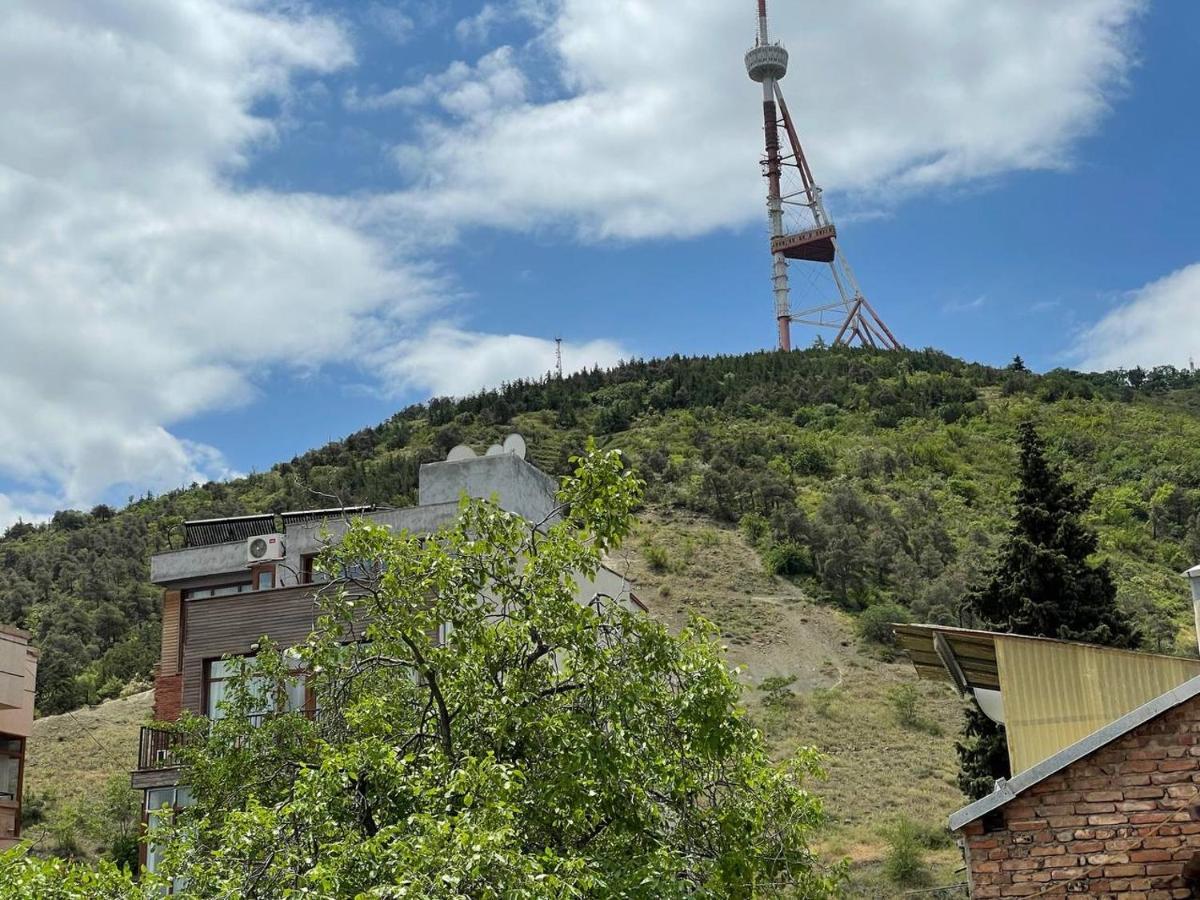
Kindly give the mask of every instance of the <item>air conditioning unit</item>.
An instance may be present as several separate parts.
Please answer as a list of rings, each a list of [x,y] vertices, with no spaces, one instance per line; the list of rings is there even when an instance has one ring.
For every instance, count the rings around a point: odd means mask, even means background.
[[[246,546],[248,564],[252,565],[257,563],[285,559],[284,535],[275,533],[256,536],[247,539]]]

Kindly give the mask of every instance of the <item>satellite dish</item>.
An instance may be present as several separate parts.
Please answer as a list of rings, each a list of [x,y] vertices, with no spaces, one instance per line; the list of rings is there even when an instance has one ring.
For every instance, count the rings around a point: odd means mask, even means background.
[[[524,460],[527,453],[527,446],[525,440],[520,434],[514,433],[506,437],[503,443],[503,451]]]
[[[459,444],[450,451],[447,457],[447,461],[453,462],[476,458],[476,453],[470,446],[463,444]]]
[[[489,457],[503,454],[504,448],[498,444],[489,445],[485,455]]]

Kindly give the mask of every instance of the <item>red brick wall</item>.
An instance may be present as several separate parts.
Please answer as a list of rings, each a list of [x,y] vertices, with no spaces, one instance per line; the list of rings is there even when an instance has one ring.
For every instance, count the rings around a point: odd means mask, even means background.
[[[1200,846],[1200,823],[1186,814],[1200,787],[1200,698],[1193,699],[1145,724],[1098,751],[1079,760],[1015,798],[994,814],[995,821],[977,821],[963,828],[976,898],[1079,895],[1155,899],[1193,897],[1181,875],[1185,863]]]
[[[155,719],[159,721],[173,722],[177,720],[182,708],[182,675],[177,673],[164,674],[160,671],[155,673],[154,692],[154,703],[153,714]]]

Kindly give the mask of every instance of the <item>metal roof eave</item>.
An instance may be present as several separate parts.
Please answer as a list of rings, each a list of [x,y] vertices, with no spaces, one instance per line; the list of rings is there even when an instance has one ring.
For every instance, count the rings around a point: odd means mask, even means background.
[[[1148,702],[1011,778],[998,781],[996,790],[991,794],[964,807],[952,814],[948,819],[950,831],[955,831],[997,809],[1025,791],[1066,767],[1161,714],[1200,694],[1200,675]]]

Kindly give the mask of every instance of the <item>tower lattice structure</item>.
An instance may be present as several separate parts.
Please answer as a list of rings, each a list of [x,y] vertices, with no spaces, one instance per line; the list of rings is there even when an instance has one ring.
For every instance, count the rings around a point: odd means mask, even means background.
[[[773,270],[773,283],[779,350],[791,350],[791,323],[838,330],[834,344],[852,344],[891,349],[901,346],[862,292],[852,270],[838,244],[837,228],[823,205],[821,188],[817,185],[779,85],[788,68],[789,53],[781,44],[769,42],[766,0],[758,0],[758,33],[755,46],[745,54],[745,63],[750,79],[762,85],[766,154],[763,165],[768,185],[768,209]],[[813,306],[792,310],[789,259],[828,266],[830,293],[822,298],[818,293]],[[806,293],[816,293],[823,289],[815,278]]]

